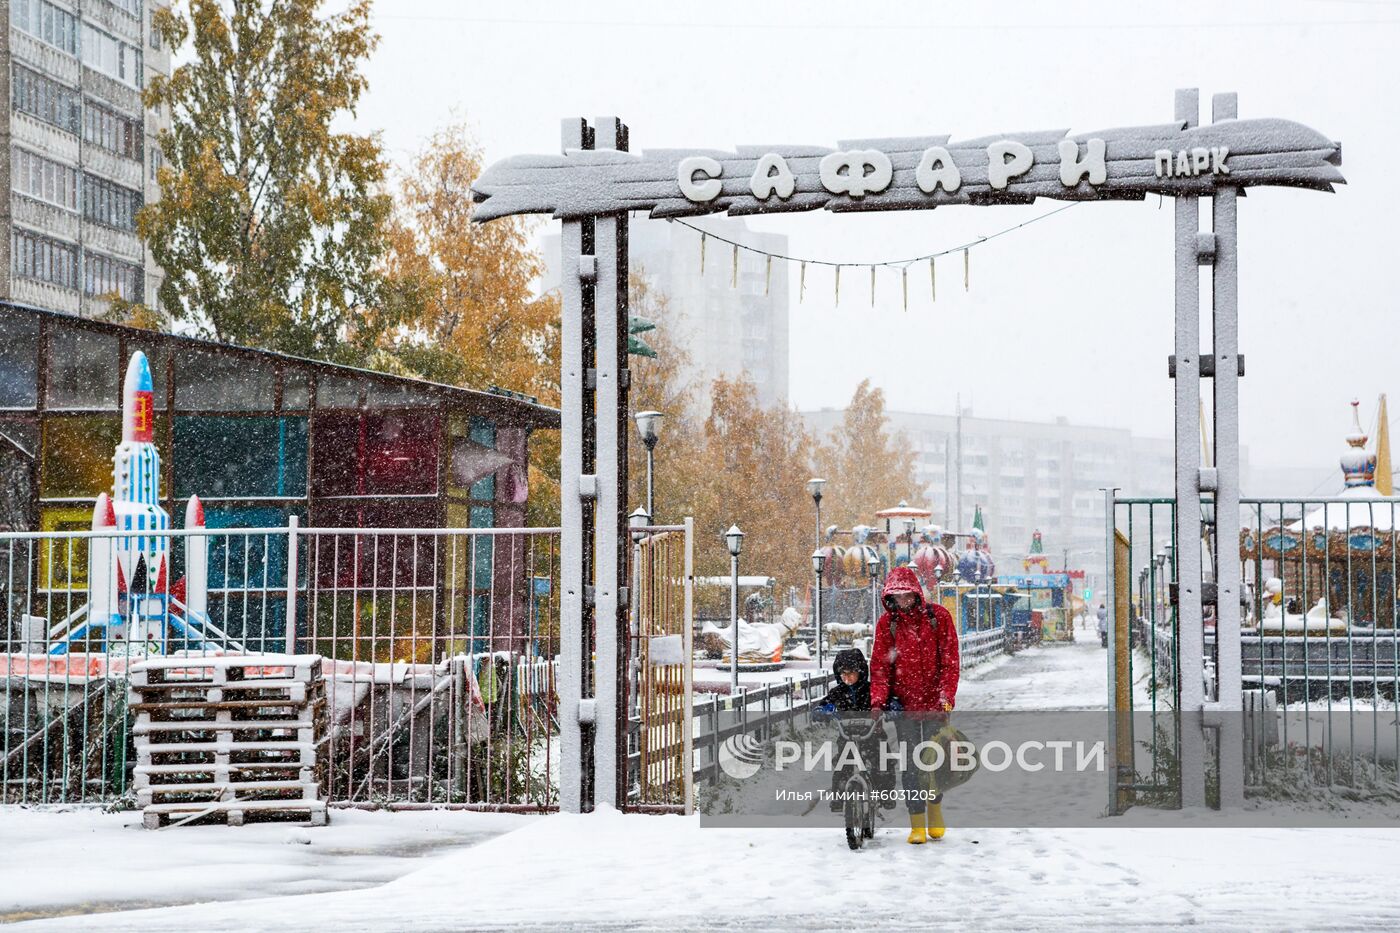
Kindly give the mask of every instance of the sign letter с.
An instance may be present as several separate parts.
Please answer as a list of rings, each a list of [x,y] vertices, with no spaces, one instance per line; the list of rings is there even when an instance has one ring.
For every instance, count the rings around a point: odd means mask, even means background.
[[[722,173],[722,165],[716,160],[706,156],[693,156],[681,159],[678,166],[678,181],[682,194],[689,200],[699,202],[708,202],[718,197],[721,191],[721,183],[718,179]],[[706,176],[704,180],[696,180],[696,173],[702,173]]]

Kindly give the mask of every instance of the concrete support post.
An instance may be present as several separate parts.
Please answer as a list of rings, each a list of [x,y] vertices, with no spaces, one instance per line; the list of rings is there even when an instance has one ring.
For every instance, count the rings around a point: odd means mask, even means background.
[[[627,214],[623,212],[595,217],[595,306],[596,354],[594,371],[597,496],[596,502],[594,606],[595,638],[594,702],[597,715],[593,738],[594,803],[617,806],[624,802],[625,780],[619,765],[626,753],[619,755],[619,741],[625,738],[625,706],[619,690],[619,671],[625,669],[627,656],[625,591],[628,530],[625,505],[628,435],[626,350],[627,332]],[[614,116],[595,121],[595,149],[627,151],[626,127]]]
[[[1243,806],[1243,758],[1240,584],[1241,570],[1238,546],[1240,533],[1239,395],[1237,189],[1219,188],[1212,198],[1212,227],[1215,245],[1212,272],[1213,336],[1215,368],[1213,417],[1217,482],[1215,494],[1216,626],[1217,661],[1216,666],[1218,708],[1224,714],[1219,723],[1220,801],[1222,808]],[[1237,119],[1237,95],[1231,93],[1213,95],[1212,122]]]
[[[1200,716],[1204,706],[1202,603],[1202,527],[1200,502],[1200,389],[1199,198],[1193,194],[1174,197],[1175,223],[1175,491],[1178,518],[1176,532],[1178,599],[1178,628],[1177,709],[1182,718],[1179,764],[1183,808],[1205,806],[1205,748]],[[1196,89],[1177,90],[1175,116],[1189,127],[1196,126],[1199,118],[1199,95]]]
[[[583,737],[587,726],[582,715],[585,666],[592,661],[586,649],[586,601],[589,581],[585,575],[584,493],[583,460],[584,434],[584,380],[585,376],[584,277],[584,228],[587,220],[563,221],[561,240],[561,435],[560,648],[557,687],[559,695],[560,747],[559,804],[563,812],[582,812],[586,798],[583,765]],[[561,139],[563,151],[586,148],[592,131],[581,119],[565,119]]]

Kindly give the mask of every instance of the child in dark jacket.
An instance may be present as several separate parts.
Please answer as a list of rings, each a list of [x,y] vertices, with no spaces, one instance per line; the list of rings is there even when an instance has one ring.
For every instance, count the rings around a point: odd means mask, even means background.
[[[818,707],[818,711],[825,714],[864,711],[869,711],[871,707],[871,690],[868,667],[865,657],[857,648],[841,650],[834,659],[833,671],[838,677],[838,684],[830,690]]]

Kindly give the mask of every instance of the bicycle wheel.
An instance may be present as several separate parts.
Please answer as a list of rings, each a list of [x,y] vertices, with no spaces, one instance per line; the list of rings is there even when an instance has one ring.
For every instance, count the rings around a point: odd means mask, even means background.
[[[844,810],[846,840],[850,849],[857,850],[862,847],[864,840],[862,821],[862,808],[860,800],[852,798],[845,801]]]

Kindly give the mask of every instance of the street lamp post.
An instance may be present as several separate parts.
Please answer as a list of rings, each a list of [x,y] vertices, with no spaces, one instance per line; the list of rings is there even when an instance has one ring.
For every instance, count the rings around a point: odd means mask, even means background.
[[[738,691],[738,670],[739,612],[738,594],[739,584],[739,561],[744,533],[733,523],[724,536],[731,558],[731,668],[730,691],[731,701],[737,703]]]
[[[807,481],[806,487],[813,499],[815,505],[816,523],[815,547],[821,548],[821,525],[820,510],[823,487],[826,481],[824,478],[813,477]]]
[[[823,567],[825,556],[819,547],[810,555],[816,580],[816,585],[814,597],[814,613],[816,632],[816,657],[818,669],[824,670],[823,634],[822,627],[822,583]]]
[[[633,545],[633,569],[629,615],[630,647],[628,668],[630,713],[635,716],[638,710],[639,697],[638,682],[640,670],[640,626],[641,605],[638,597],[642,572],[641,543],[647,535],[645,528],[650,525],[650,517],[646,509],[640,507],[629,515],[628,522]]]
[[[910,565],[912,565],[913,543],[914,532],[916,520],[912,518],[906,518],[903,523],[905,528],[907,543],[907,555]]]
[[[872,639],[874,634],[874,630],[880,616],[879,589],[879,581],[878,572],[880,564],[879,558],[872,548],[866,563],[871,578],[872,596]]]
[[[1164,579],[1164,570],[1166,559],[1166,553],[1164,549],[1155,554],[1152,564],[1152,623],[1154,639],[1157,621],[1159,617],[1159,586]]]
[[[963,630],[961,615],[962,615],[962,601],[960,589],[960,582],[961,576],[960,569],[955,566],[952,576],[954,591],[955,607],[957,611],[957,630],[960,635]]]
[[[646,511],[649,517],[655,515],[654,498],[654,450],[659,439],[660,422],[665,417],[661,411],[647,410],[635,413],[634,418],[647,452]]]

